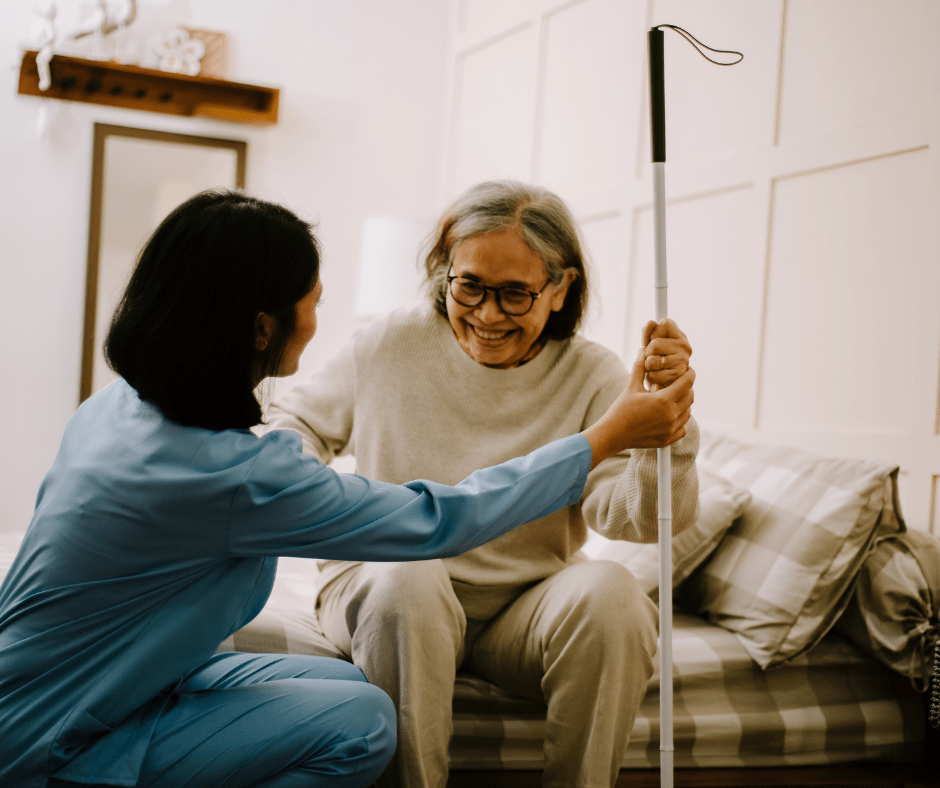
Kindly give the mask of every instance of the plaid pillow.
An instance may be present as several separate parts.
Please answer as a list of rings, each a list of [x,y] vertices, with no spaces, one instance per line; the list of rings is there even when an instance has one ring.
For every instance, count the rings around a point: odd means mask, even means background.
[[[688,577],[711,553],[718,545],[723,535],[751,500],[751,494],[735,486],[726,480],[704,469],[698,468],[700,505],[699,516],[695,524],[672,538],[672,572],[673,588]],[[585,550],[592,558],[610,560],[623,564],[634,574],[643,589],[655,602],[659,602],[659,545],[606,539],[593,534]]]
[[[773,446],[750,446],[726,437],[703,434],[697,463],[751,492],[752,501],[727,532],[715,552],[677,589],[678,602],[737,634],[750,656],[764,669],[786,663],[811,648],[823,637],[848,604],[861,565],[880,531],[904,529],[896,501],[896,466],[876,461],[825,458],[792,448]]]
[[[916,690],[925,692],[932,668],[934,650],[940,637],[940,541],[924,532],[908,531],[881,541],[862,565],[856,590],[843,614],[835,624],[834,631],[855,643],[859,648],[910,679]]]

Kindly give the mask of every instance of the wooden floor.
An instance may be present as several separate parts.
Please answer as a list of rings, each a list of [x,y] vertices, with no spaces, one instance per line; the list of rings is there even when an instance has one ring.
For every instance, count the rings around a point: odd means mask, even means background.
[[[822,788],[846,788],[940,788],[940,771],[931,768],[916,766],[864,766],[801,767],[758,769],[677,769],[674,773],[674,788]],[[497,771],[463,771],[451,773],[447,788],[539,788],[541,772]],[[623,770],[616,784],[617,788],[660,788],[660,775],[658,770]]]

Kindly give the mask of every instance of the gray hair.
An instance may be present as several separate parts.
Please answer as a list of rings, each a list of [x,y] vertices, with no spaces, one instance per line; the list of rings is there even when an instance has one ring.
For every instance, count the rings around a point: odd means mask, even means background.
[[[464,192],[444,213],[428,244],[430,248],[425,258],[428,293],[436,310],[446,318],[447,275],[459,244],[467,239],[514,226],[530,250],[541,259],[550,282],[557,285],[563,280],[565,270],[572,269],[578,274],[570,285],[562,309],[551,314],[542,333],[543,339],[566,339],[575,333],[587,308],[588,285],[586,261],[576,224],[566,204],[553,193],[541,187],[510,180],[482,182]]]

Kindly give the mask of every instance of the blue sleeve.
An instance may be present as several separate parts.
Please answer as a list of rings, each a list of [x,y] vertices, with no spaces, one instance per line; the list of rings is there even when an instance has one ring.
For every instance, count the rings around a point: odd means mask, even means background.
[[[237,556],[278,555],[347,560],[389,561],[430,559],[460,554],[495,538],[517,526],[578,502],[583,489],[592,458],[588,441],[580,434],[554,442],[523,457],[475,472],[454,487],[420,480],[400,486],[339,473],[302,454],[299,436],[288,431],[275,431],[263,437],[264,446],[233,502],[229,534],[230,551]]]

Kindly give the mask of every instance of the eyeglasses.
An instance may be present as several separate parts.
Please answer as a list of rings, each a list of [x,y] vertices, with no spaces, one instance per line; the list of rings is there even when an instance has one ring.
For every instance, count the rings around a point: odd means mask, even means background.
[[[519,316],[529,313],[535,301],[550,283],[550,279],[537,293],[515,286],[490,287],[475,281],[457,276],[447,276],[448,287],[452,296],[457,303],[466,307],[475,307],[484,302],[489,292],[493,293],[498,306],[506,315]]]

